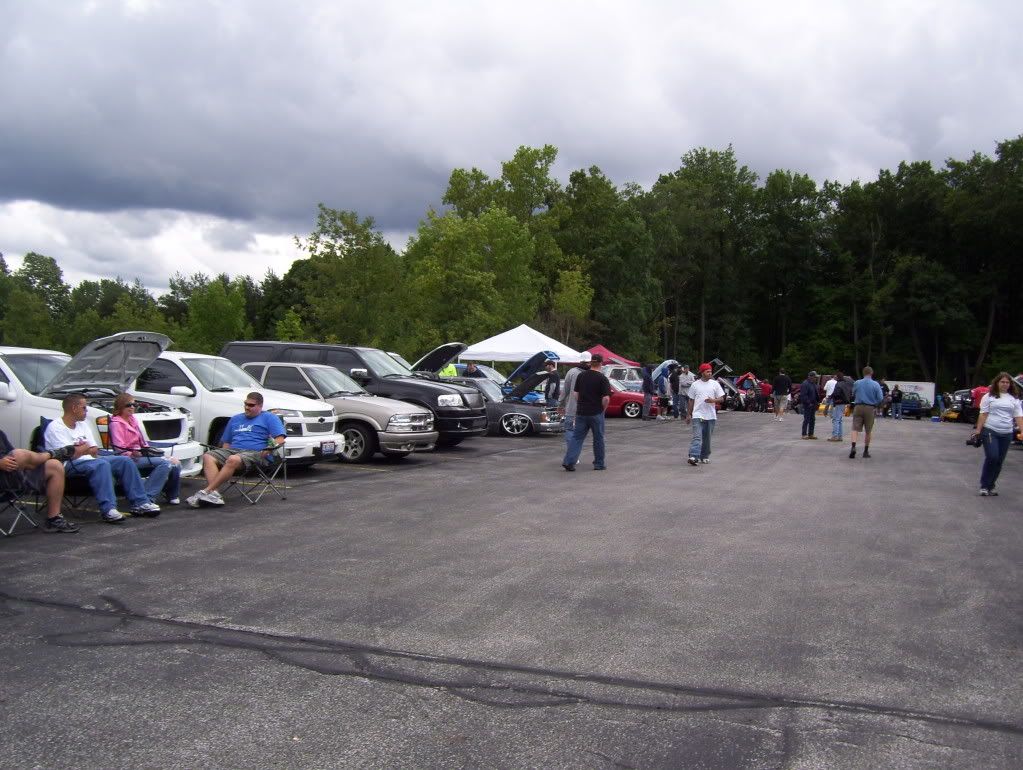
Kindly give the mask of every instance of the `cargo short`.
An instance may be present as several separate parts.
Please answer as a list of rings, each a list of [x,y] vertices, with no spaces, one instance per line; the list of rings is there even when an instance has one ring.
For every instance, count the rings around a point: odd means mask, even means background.
[[[856,404],[853,409],[852,418],[852,430],[857,432],[865,429],[868,433],[872,431],[875,421],[875,406],[867,404]]]
[[[263,458],[262,452],[257,450],[238,450],[219,448],[210,450],[208,454],[213,457],[219,467],[223,467],[227,460],[232,455],[238,455],[241,460],[243,470],[248,471],[255,464],[262,462]]]

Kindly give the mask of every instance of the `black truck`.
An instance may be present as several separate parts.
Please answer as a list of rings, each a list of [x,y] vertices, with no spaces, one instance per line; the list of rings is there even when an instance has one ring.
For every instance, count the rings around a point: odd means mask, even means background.
[[[439,434],[438,445],[454,446],[466,438],[485,434],[488,426],[485,404],[478,390],[414,373],[386,352],[372,348],[337,344],[264,341],[236,341],[225,343],[219,354],[238,365],[253,362],[283,362],[327,364],[350,376],[372,394],[399,400],[425,407],[435,414],[434,425]]]

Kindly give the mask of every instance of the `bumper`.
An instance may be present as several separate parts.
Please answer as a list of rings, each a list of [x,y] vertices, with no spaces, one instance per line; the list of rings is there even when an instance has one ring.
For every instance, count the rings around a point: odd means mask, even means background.
[[[427,451],[434,447],[438,438],[438,431],[407,433],[397,433],[382,431],[377,432],[380,451],[384,454],[399,453],[403,454],[412,451]]]
[[[193,477],[199,475],[202,469],[202,456],[204,452],[202,445],[195,441],[176,444],[167,442],[151,441],[151,445],[165,450],[165,457],[172,457],[178,460],[181,465],[181,477]]]
[[[344,446],[344,437],[336,432],[312,436],[288,436],[285,441],[285,460],[291,464],[305,465],[314,463],[324,459],[333,459]]]
[[[486,415],[469,413],[458,416],[437,415],[434,423],[438,433],[442,435],[475,436],[482,435],[487,431],[488,424]]]
[[[539,434],[556,434],[564,432],[564,424],[561,420],[557,422],[544,422],[546,423],[534,422],[533,424],[535,431]]]

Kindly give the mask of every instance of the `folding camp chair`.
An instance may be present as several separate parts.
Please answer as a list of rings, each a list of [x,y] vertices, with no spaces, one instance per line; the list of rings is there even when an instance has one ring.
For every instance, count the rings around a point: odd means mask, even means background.
[[[65,481],[64,502],[67,508],[71,510],[83,510],[84,503],[93,498],[92,489],[87,479],[79,476],[68,476]],[[46,452],[44,437],[45,431],[51,420],[42,416],[39,426],[33,429],[30,441],[32,450],[38,452]]]
[[[0,471],[0,517],[6,518],[12,511],[14,515],[6,528],[0,523],[0,534],[12,537],[19,521],[23,519],[34,528],[38,529],[39,525],[26,509],[24,500],[30,497],[34,499],[40,491],[30,484],[23,471],[18,470],[12,472]]]
[[[284,444],[279,444],[260,462],[254,463],[247,469],[235,474],[228,483],[225,493],[235,489],[251,504],[255,504],[268,492],[273,492],[282,500],[286,500],[287,478],[287,467]]]

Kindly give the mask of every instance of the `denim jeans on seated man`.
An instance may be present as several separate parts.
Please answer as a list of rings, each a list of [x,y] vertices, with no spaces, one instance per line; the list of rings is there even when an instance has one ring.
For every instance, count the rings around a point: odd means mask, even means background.
[[[148,504],[150,500],[136,466],[131,458],[117,455],[101,455],[92,459],[81,458],[67,462],[65,466],[65,474],[68,479],[78,476],[86,478],[102,512],[116,510],[115,478],[120,484],[133,509]]]
[[[701,460],[709,459],[711,452],[711,437],[717,420],[711,420],[693,417],[692,420],[692,438],[688,456]]]
[[[587,432],[593,431],[593,438],[594,468],[599,469],[605,468],[605,444],[604,440],[605,428],[605,418],[603,413],[591,416],[576,415],[574,428],[571,433],[566,433],[568,447],[564,458],[563,465],[568,466],[574,466],[578,461]]]

